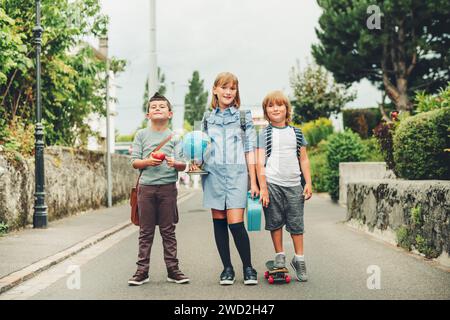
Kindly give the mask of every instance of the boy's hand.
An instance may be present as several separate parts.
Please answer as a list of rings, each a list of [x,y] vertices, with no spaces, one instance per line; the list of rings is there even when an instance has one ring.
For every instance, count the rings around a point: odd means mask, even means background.
[[[157,166],[161,165],[162,161],[163,160],[156,159],[151,156],[150,157],[146,159],[147,165],[148,166]]]
[[[268,207],[269,203],[270,203],[268,189],[266,188],[261,188],[260,193],[260,201],[259,201],[264,207]]]
[[[303,194],[305,196],[305,200],[309,200],[312,196],[312,188],[311,184],[306,184],[304,189]]]

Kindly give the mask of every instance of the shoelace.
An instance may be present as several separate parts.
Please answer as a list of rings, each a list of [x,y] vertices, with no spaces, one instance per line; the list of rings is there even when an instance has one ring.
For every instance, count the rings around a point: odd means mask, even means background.
[[[300,269],[300,273],[303,274],[307,273],[306,272],[306,266],[304,261],[299,261],[298,264]]]

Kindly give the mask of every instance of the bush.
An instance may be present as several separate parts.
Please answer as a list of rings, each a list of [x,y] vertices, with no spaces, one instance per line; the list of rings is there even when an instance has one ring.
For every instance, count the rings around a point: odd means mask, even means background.
[[[328,192],[327,185],[326,174],[327,162],[325,150],[326,150],[326,141],[324,140],[315,148],[310,149],[308,155],[310,162],[311,175],[313,191],[316,192]]]
[[[378,141],[384,160],[386,163],[388,168],[395,171],[395,166],[393,152],[393,137],[397,123],[391,123],[381,122],[374,130],[374,135]]]
[[[7,232],[8,234],[9,228],[8,224],[4,223],[5,222],[0,222],[0,236],[2,236],[6,234]]]
[[[18,152],[23,155],[28,156],[32,155],[34,148],[35,141],[34,134],[34,125],[27,125],[22,122],[15,120],[8,124],[6,122],[4,119],[0,119],[0,144],[1,148],[5,151],[13,151]]]
[[[413,248],[425,255],[426,258],[437,258],[440,254],[434,245],[432,239],[429,238],[424,231],[425,228],[424,223],[426,219],[424,219],[422,210],[419,204],[419,206],[411,208],[410,211],[409,224],[399,227],[396,231],[397,245],[409,251],[411,251]]]
[[[437,96],[428,95],[423,92],[418,93],[415,98],[417,106],[417,112],[420,113],[443,108],[450,108],[450,81],[446,88],[440,90]]]
[[[408,118],[401,122],[395,132],[393,140],[393,158],[395,165],[395,170],[396,174],[403,178],[410,179],[450,179],[450,162],[448,149],[450,148],[449,130],[450,118],[450,107],[422,113]]]
[[[322,140],[326,140],[328,136],[333,133],[333,126],[331,120],[324,118],[319,118],[319,119],[312,121],[306,123],[300,126],[300,128],[306,139],[310,147],[311,146],[317,146]]]
[[[376,138],[373,137],[368,139],[362,140],[362,142],[366,148],[366,152],[365,161],[372,162],[380,162],[384,161],[384,157],[379,144]]]
[[[327,166],[326,171],[327,188],[330,195],[333,200],[338,200],[339,196],[339,162],[357,162],[365,160],[367,151],[360,138],[357,134],[349,130],[345,131],[340,133],[336,133],[330,136],[328,140],[326,151]]]
[[[361,138],[365,139],[373,135],[373,131],[375,127],[379,124],[382,118],[380,110],[377,108],[368,108],[366,109],[351,109],[343,110],[343,118],[344,128],[348,128],[355,132],[359,134]]]

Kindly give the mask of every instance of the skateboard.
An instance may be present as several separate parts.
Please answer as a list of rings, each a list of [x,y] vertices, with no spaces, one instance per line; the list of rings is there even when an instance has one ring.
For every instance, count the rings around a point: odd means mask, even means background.
[[[288,283],[291,281],[291,277],[288,274],[289,272],[287,268],[274,268],[274,260],[270,260],[266,262],[266,264],[267,272],[266,270],[264,276],[268,281],[270,285],[276,282],[279,283]]]

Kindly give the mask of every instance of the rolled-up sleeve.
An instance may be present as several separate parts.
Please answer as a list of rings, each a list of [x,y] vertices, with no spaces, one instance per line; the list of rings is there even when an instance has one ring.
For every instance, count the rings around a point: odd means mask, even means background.
[[[246,110],[245,115],[245,124],[246,128],[245,133],[245,145],[244,152],[247,153],[254,150],[256,146],[256,131],[253,124],[252,115],[250,110]]]
[[[132,151],[130,163],[131,165],[136,160],[141,160],[143,157],[143,151],[141,137],[140,132],[137,132],[134,138],[133,144],[132,147]]]

